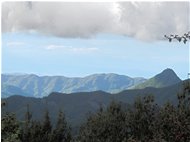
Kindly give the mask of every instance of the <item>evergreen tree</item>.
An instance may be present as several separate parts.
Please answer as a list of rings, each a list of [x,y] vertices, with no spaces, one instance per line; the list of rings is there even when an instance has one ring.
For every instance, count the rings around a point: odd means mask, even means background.
[[[71,140],[71,132],[70,128],[67,123],[65,117],[64,113],[60,110],[58,115],[57,122],[56,126],[54,132],[53,130],[52,142],[70,142]]]
[[[142,99],[138,97],[134,103],[133,107],[129,109],[127,113],[128,113],[127,122],[130,124],[128,125],[129,129],[130,137],[134,138],[138,141],[145,141],[152,140],[154,135],[153,134],[155,130],[155,121],[157,114],[158,108],[157,104],[154,103],[154,99],[153,96],[147,96]]]
[[[41,125],[40,121],[32,121],[31,123],[30,134],[30,138],[31,142],[42,142],[43,140],[43,136],[44,138],[42,123]]]
[[[49,115],[49,111],[47,110],[45,111],[44,120],[42,124],[42,138],[41,142],[49,142],[51,138],[51,135],[52,127]]]
[[[102,107],[99,112],[95,114],[90,116],[85,124],[81,127],[80,134],[79,133],[78,141],[83,142],[120,142],[125,141],[128,137],[127,127],[125,121],[126,123],[126,114],[121,105],[122,104],[120,104],[113,102],[112,102],[108,108],[104,111],[103,112]]]
[[[190,141],[190,81],[188,80],[184,83],[183,87],[184,87],[181,93],[179,94],[178,95],[178,99],[179,101],[177,110],[177,114],[178,118],[176,122],[175,122],[177,129],[176,127],[175,137],[175,141],[179,141],[180,140],[182,142],[182,141],[187,142],[185,141]]]
[[[24,125],[22,131],[22,141],[26,142],[30,142],[31,141],[30,138],[30,133],[31,121],[32,115],[29,109],[29,105],[27,103],[27,110],[25,114],[25,120]]]

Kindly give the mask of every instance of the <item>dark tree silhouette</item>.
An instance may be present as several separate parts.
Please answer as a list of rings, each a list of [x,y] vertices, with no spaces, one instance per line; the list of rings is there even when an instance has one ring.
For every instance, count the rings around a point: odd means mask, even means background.
[[[45,110],[45,113],[43,121],[44,120],[42,123],[42,127],[43,137],[42,135],[43,139],[41,139],[41,142],[49,142],[50,140],[52,129],[51,121],[49,115],[49,111],[47,110]]]
[[[31,113],[29,108],[29,104],[27,104],[26,108],[27,106],[27,109],[25,114],[25,118],[24,125],[22,131],[22,141],[29,142],[30,140],[30,129],[31,125],[30,127],[31,123],[32,113]]]
[[[172,35],[174,34],[168,35],[164,35],[164,37],[168,39],[170,43],[171,42],[173,41],[171,40],[176,40],[180,42],[181,42],[182,40],[185,45],[190,39],[190,31],[186,33],[185,33],[182,35],[176,35],[178,34]]]
[[[55,129],[53,132],[51,139],[52,142],[70,142],[72,138],[71,137],[71,132],[70,125],[69,127],[64,114],[63,111],[60,110],[58,115],[57,122]]]

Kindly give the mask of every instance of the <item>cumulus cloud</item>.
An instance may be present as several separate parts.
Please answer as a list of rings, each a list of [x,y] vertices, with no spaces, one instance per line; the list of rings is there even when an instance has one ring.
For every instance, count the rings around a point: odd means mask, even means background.
[[[113,16],[111,12],[111,8],[112,4],[110,3],[80,3],[58,2],[34,2],[30,3],[22,2],[9,2],[3,3],[2,12],[2,30],[11,32],[14,31],[20,31],[35,30],[42,33],[47,34],[51,34],[56,36],[65,37],[89,37],[95,34],[100,32],[104,32],[104,30],[109,29],[109,23],[112,23],[113,19]]]
[[[43,34],[52,35],[61,37],[82,38],[88,38],[93,36],[99,33],[110,33],[128,36],[144,40],[157,39],[162,39],[163,35],[173,33],[180,34],[186,32],[190,29],[189,20],[189,2],[115,2],[113,3],[109,2],[101,3],[95,2],[91,3],[85,2],[71,2],[73,3],[65,2],[4,2],[2,5],[2,31],[5,32],[30,31],[33,30]]]
[[[189,3],[187,2],[144,2],[128,3],[124,3],[124,2],[119,4],[121,12],[120,24],[121,26],[119,33],[122,33],[129,36],[147,40],[152,39],[162,39],[164,34],[183,34],[189,31],[190,29],[190,14]]]

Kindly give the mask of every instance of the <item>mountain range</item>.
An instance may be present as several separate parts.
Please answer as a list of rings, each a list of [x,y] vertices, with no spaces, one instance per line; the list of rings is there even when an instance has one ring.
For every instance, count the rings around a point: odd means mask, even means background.
[[[101,105],[104,109],[113,101],[119,102],[125,105],[131,105],[134,101],[134,100],[140,96],[142,97],[150,95],[154,95],[155,101],[158,105],[162,105],[168,101],[176,105],[177,103],[177,93],[180,93],[182,91],[184,83],[188,81],[182,81],[178,83],[167,87],[159,88],[148,87],[144,89],[136,89],[126,90],[116,94],[112,94],[101,91],[87,92],[83,92],[67,94],[61,93],[52,92],[49,96],[41,98],[27,97],[15,95],[1,100],[6,103],[6,106],[2,108],[2,116],[6,112],[14,112],[19,120],[24,120],[25,116],[26,109],[28,104],[32,113],[32,118],[35,120],[42,120],[45,110],[48,109],[52,123],[55,124],[57,117],[58,112],[60,109],[63,110],[66,116],[67,120],[72,127],[72,131],[77,131],[79,127],[86,119],[89,114],[96,112]]]
[[[146,79],[142,77],[138,77],[134,78],[128,76],[115,74],[111,73],[107,74],[95,74],[87,76],[82,78],[78,77],[71,78],[62,76],[38,76],[34,74],[2,74],[1,77],[1,97],[4,98],[14,95],[17,95],[33,97],[41,97],[48,96],[52,92],[68,93],[85,92],[97,91],[99,90],[110,93],[118,93],[124,90],[131,89],[140,89],[148,87],[153,87],[157,88],[169,86],[177,83],[181,81],[179,77],[175,73],[172,69],[167,69],[159,74],[149,79]]]
[[[98,74],[92,75],[82,78],[69,78],[61,76],[48,76],[26,75],[12,75],[2,74],[2,95],[4,95],[1,100],[7,104],[2,109],[2,116],[7,112],[14,112],[19,120],[24,120],[28,104],[29,105],[33,120],[42,120],[45,110],[48,109],[51,120],[54,125],[57,118],[58,110],[63,110],[66,116],[67,120],[71,126],[74,134],[78,129],[81,125],[86,119],[89,114],[96,112],[101,105],[105,109],[112,101],[116,101],[128,106],[132,104],[136,98],[151,95],[153,95],[157,104],[162,105],[168,101],[176,105],[177,103],[177,93],[181,92],[185,83],[190,80],[182,81],[172,69],[166,69],[160,73],[149,79],[139,78],[131,78],[127,76],[120,75],[114,74]],[[109,93],[115,91],[118,93]],[[67,91],[71,92],[73,93],[67,93]]]

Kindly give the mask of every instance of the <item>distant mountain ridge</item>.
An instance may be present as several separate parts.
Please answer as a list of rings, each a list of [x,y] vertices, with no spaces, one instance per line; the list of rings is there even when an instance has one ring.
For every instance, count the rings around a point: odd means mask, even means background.
[[[166,68],[168,69],[166,69],[159,74],[158,74],[155,76],[136,86],[135,85],[134,89],[142,89],[148,87],[160,88],[169,86],[173,85],[182,81],[176,74],[172,69]]]
[[[68,93],[85,92],[90,92],[99,90],[110,93],[118,93],[124,90],[131,89],[142,89],[148,87],[160,88],[170,86],[175,84],[181,82],[181,80],[172,69],[165,69],[165,70],[151,78],[147,80],[147,79],[141,77],[133,78],[124,75],[120,75],[112,73],[106,74],[95,74],[84,77],[75,77],[71,78],[63,76],[38,76],[34,74],[16,74],[12,75],[8,74],[2,74],[2,91],[1,89],[2,98],[8,97],[13,95],[17,95],[35,97],[41,97],[48,96],[52,92]]]
[[[124,75],[120,75],[111,73],[107,74],[95,74],[84,77],[83,78],[77,77],[70,78],[62,76],[38,76],[34,74],[17,74],[19,73],[11,75],[12,74],[3,74],[1,75],[2,83],[2,89],[1,93],[3,98],[8,97],[14,95],[18,95],[36,97],[41,97],[49,95],[52,92],[70,93],[79,92],[88,92],[100,90],[111,93],[117,93],[119,92],[135,86],[147,80],[141,77],[133,78]]]

